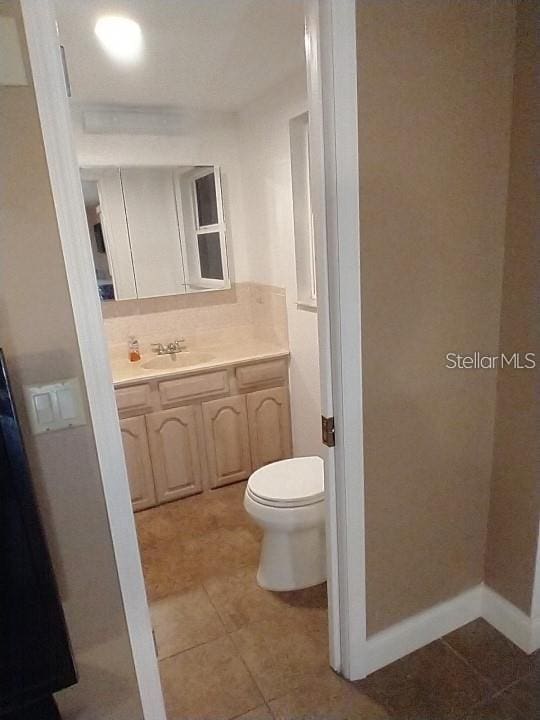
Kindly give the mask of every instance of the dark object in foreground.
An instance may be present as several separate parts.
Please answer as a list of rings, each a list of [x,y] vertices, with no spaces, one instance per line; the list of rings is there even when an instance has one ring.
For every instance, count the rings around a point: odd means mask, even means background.
[[[53,693],[77,682],[67,630],[49,555],[37,508],[24,446],[10,388],[3,354],[0,349],[0,719],[10,720],[57,720],[60,716],[52,697]]]

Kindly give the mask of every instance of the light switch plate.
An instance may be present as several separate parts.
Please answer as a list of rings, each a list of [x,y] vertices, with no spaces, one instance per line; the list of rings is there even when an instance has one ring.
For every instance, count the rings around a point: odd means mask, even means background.
[[[32,433],[37,434],[79,426],[86,424],[86,419],[80,385],[78,378],[70,378],[43,385],[24,385],[23,390]]]

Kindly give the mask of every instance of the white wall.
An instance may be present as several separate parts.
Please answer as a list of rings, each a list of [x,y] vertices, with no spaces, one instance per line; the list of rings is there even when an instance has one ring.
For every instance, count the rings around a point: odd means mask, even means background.
[[[190,120],[183,135],[167,136],[87,134],[83,131],[81,113],[74,108],[73,116],[77,153],[81,166],[102,165],[215,164],[221,166],[232,282],[260,283],[286,289],[291,365],[290,371],[293,442],[295,455],[320,454],[324,449],[320,441],[320,400],[316,312],[297,308],[290,151],[289,121],[307,110],[306,73],[298,73],[238,113],[201,114],[199,122]]]
[[[247,272],[252,281],[286,288],[288,325],[291,356],[290,373],[294,455],[319,454],[324,450],[320,440],[320,398],[318,352],[317,312],[297,308],[290,150],[289,121],[307,110],[306,80],[303,72],[290,78],[285,83],[247,107],[239,115],[238,132],[245,227],[248,231],[246,248]]]

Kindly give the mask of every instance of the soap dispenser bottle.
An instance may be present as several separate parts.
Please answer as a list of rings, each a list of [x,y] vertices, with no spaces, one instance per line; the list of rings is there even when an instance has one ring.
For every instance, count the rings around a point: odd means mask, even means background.
[[[130,336],[128,343],[128,350],[129,358],[130,362],[138,362],[141,358],[139,343],[135,336]]]

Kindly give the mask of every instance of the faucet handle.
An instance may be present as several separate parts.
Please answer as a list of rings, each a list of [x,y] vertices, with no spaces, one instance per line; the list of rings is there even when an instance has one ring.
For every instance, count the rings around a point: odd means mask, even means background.
[[[151,346],[152,352],[154,352],[160,355],[163,354],[165,349],[162,343],[152,343]]]

